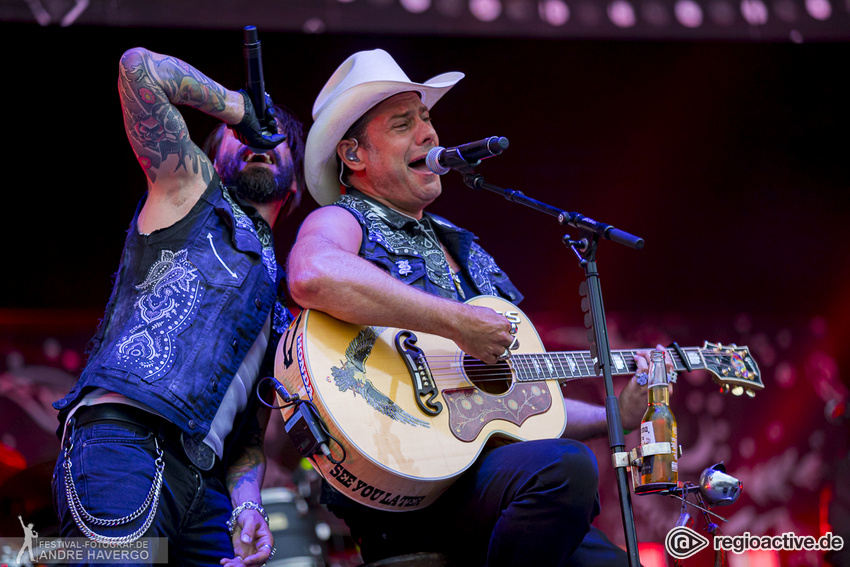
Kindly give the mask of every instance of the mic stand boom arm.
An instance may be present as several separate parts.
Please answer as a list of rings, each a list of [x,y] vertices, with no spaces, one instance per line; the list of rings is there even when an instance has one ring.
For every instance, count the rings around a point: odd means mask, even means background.
[[[468,171],[463,173],[464,184],[474,189],[485,189],[502,195],[507,200],[524,205],[557,218],[559,223],[563,225],[569,225],[635,249],[642,249],[645,241],[641,238],[607,224],[598,222],[577,212],[567,212],[529,197],[518,191],[502,188],[485,181],[483,177],[479,174]]]
[[[638,250],[644,247],[644,239],[574,212],[570,213],[528,197],[521,192],[502,188],[486,182],[480,174],[473,173],[472,169],[477,163],[461,171],[465,184],[474,189],[484,189],[502,195],[507,200],[524,205],[555,217],[561,225],[567,224],[580,229],[580,240],[572,240],[566,235],[563,240],[573,251],[579,259],[579,264],[585,271],[586,280],[579,286],[582,297],[582,309],[591,316],[585,318],[586,324],[593,331],[594,341],[590,350],[595,362],[595,372],[603,377],[606,395],[605,403],[608,434],[618,489],[626,543],[630,567],[639,567],[640,563],[631,497],[625,465],[621,457],[625,452],[625,438],[620,415],[618,398],[614,395],[611,356],[596,258],[597,245],[602,237]]]

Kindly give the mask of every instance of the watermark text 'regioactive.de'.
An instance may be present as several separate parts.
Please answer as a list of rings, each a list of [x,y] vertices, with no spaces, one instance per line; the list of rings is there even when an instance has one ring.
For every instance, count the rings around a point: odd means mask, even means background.
[[[822,536],[798,535],[792,532],[788,532],[774,536],[760,536],[754,535],[749,532],[734,536],[714,536],[714,549],[728,551],[739,554],[752,550],[801,551],[837,551],[843,549],[844,542],[842,537],[829,532]]]
[[[745,532],[744,534],[732,536],[716,535],[713,540],[713,549],[740,554],[750,551],[759,550],[788,551],[837,551],[843,549],[844,541],[842,537],[829,532],[822,536],[798,535],[792,532],[788,532],[774,536],[760,536]],[[676,559],[685,559],[694,555],[709,546],[709,540],[698,532],[686,526],[678,526],[669,531],[665,540],[665,547],[668,553]]]

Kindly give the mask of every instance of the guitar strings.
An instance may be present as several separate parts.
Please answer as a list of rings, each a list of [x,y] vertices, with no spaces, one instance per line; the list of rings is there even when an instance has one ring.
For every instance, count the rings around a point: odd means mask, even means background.
[[[577,359],[580,359],[580,363],[588,366],[592,366],[596,363],[590,353],[574,354],[569,354],[547,353],[522,353],[514,354],[510,360],[526,360],[530,361],[539,358],[546,358],[550,360],[560,361],[565,359],[569,360],[571,359],[578,364]],[[444,359],[455,360],[459,360],[459,355],[463,354],[464,357],[469,356],[459,352],[442,355],[431,354],[426,357],[428,361]],[[625,355],[621,353],[619,355],[627,364],[636,365],[635,361],[637,357],[633,354]],[[721,359],[731,357],[722,353],[704,353],[702,356],[707,359],[717,358]],[[472,364],[479,364],[485,366],[493,366],[477,359],[470,357],[466,360],[465,365]],[[683,359],[677,355],[672,355],[672,362],[681,364],[684,367]]]
[[[589,352],[572,354],[544,353],[525,353],[514,355],[510,364],[507,360],[504,364],[488,364],[465,355],[462,362],[457,353],[442,355],[428,355],[432,377],[442,382],[449,382],[451,378],[455,378],[459,386],[469,384],[469,373],[477,383],[512,381],[516,374],[526,371],[535,371],[533,360],[538,357],[553,357],[571,359],[578,365],[576,358],[580,357],[581,363],[586,367],[583,375],[578,367],[567,376],[565,372],[550,380],[561,380],[577,377],[598,377],[597,373],[589,371],[594,365]],[[628,367],[625,372],[615,372],[614,376],[633,373],[636,368],[636,354],[619,352]],[[702,354],[705,360],[729,358],[727,354],[707,352]],[[674,363],[678,361],[684,370],[682,359],[677,353],[671,355]],[[519,381],[537,381],[533,379],[523,380]],[[486,368],[490,372],[483,372]]]

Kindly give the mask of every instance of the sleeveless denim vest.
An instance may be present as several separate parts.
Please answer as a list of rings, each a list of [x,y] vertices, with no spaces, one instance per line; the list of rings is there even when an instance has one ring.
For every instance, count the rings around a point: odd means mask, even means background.
[[[272,330],[269,345],[270,350],[292,319],[283,301],[283,271],[276,263],[270,226],[257,215],[249,216],[216,176],[190,212],[176,224],[148,235],[139,235],[136,224],[144,199],[140,202],[129,230],[106,313],[92,342],[88,362],[69,394],[53,404],[64,422],[64,415],[87,390],[98,386],[136,400],[165,416],[199,443],[205,436],[232,378],[271,312]]]
[[[459,300],[458,290],[440,245],[441,241],[458,263],[477,294],[498,296],[517,304],[524,298],[490,255],[477,243],[474,234],[453,224],[440,216],[424,213],[422,222],[397,212],[353,189],[349,189],[347,194],[340,197],[334,204],[348,210],[357,220],[363,229],[363,238],[359,254],[397,279],[435,295],[450,299]]]

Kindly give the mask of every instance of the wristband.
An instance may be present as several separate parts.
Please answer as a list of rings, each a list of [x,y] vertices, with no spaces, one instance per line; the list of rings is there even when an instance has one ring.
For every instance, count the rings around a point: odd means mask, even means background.
[[[251,501],[245,501],[234,509],[229,520],[226,523],[229,534],[233,535],[239,515],[245,510],[249,509],[258,511],[263,517],[268,525],[269,518],[263,507],[258,503]]]

